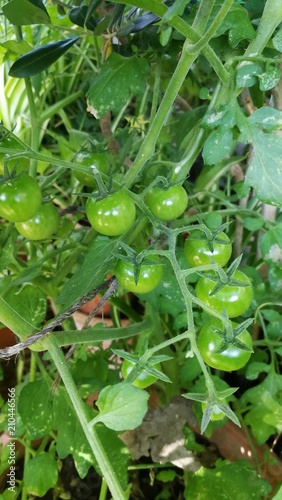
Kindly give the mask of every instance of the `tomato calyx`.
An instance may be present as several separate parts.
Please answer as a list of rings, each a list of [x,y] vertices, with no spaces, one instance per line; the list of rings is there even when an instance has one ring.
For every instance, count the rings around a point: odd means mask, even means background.
[[[233,347],[253,354],[253,349],[247,345],[238,338],[242,332],[248,328],[254,319],[250,318],[238,325],[234,329],[234,322],[233,324],[229,321],[222,325],[222,329],[216,326],[212,327],[214,334],[218,336],[221,341],[217,348],[214,351],[214,353],[219,354],[224,352],[231,347]]]
[[[204,278],[207,278],[215,283],[214,288],[210,292],[210,296],[214,295],[225,287],[227,286],[242,287],[246,287],[250,286],[249,284],[234,278],[234,276],[237,270],[242,258],[242,254],[236,258],[226,270],[222,269],[219,265],[214,271],[202,273],[203,272],[198,272],[199,275]]]
[[[122,261],[126,263],[134,266],[134,277],[135,285],[137,285],[139,279],[140,273],[142,266],[162,266],[162,264],[157,257],[154,259],[155,254],[149,253],[150,248],[147,249],[138,253],[130,247],[125,243],[121,241],[120,246],[125,250],[126,254],[115,253],[115,256]]]
[[[215,252],[214,251],[214,245],[217,244],[225,246],[230,245],[230,241],[228,237],[228,239],[224,239],[221,235],[229,224],[229,222],[222,224],[216,229],[212,231],[204,224],[200,224],[196,226],[191,229],[191,233],[188,238],[195,241],[204,242],[208,247],[211,253]],[[193,231],[197,231],[197,234],[193,236]],[[203,234],[199,234],[200,230]]]
[[[150,353],[143,351],[142,346],[139,355],[135,354],[131,354],[119,349],[112,349],[112,352],[124,360],[121,367],[122,374],[126,382],[135,385],[140,388],[145,388],[153,383],[158,379],[162,380],[165,382],[171,382],[169,378],[161,371],[161,363],[168,360],[173,359],[166,355],[156,355],[150,356]]]
[[[229,406],[228,402],[232,399],[231,397],[238,389],[238,387],[234,388],[230,387],[227,389],[221,391],[217,391],[213,386],[208,393],[192,393],[182,394],[182,396],[190,400],[200,403],[202,408],[203,414],[201,425],[201,433],[203,434],[207,427],[210,421],[222,420],[226,417],[230,418],[234,423],[240,427],[240,423],[238,419],[234,413]]]

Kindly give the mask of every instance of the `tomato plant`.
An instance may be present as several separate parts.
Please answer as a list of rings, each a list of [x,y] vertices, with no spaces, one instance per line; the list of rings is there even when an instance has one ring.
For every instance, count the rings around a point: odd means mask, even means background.
[[[6,179],[1,188],[14,181],[7,178],[26,167],[32,183],[37,182],[46,198],[55,204],[38,202],[33,214],[26,214],[12,198],[7,210],[17,210],[26,220],[0,218],[0,324],[13,330],[17,345],[0,351],[0,358],[13,358],[8,367],[16,371],[11,378],[5,362],[1,365],[0,376],[4,381],[18,381],[13,396],[21,424],[16,433],[26,450],[24,463],[15,464],[15,497],[26,499],[36,495],[42,498],[77,497],[76,486],[89,498],[92,494],[85,487],[97,480],[96,498],[124,499],[144,490],[149,498],[170,498],[175,490],[180,498],[206,498],[214,489],[216,497],[259,498],[275,497],[278,489],[274,481],[281,477],[278,459],[270,473],[276,450],[280,456],[282,364],[281,330],[282,180],[281,28],[282,22],[281,0],[237,0],[143,1],[78,1],[10,0],[1,6],[0,125],[0,170]],[[196,402],[195,415],[205,439],[201,440],[202,457],[215,425],[219,452],[196,474],[199,445],[184,397]],[[158,377],[158,384],[149,393],[131,384],[139,370]],[[230,426],[208,422],[223,415],[250,433],[251,454],[243,434],[230,432]],[[95,297],[111,304],[110,314],[97,317],[84,306]],[[237,446],[259,471],[229,460]],[[205,323],[214,317],[223,320],[205,338],[205,350],[200,350]],[[9,403],[1,400],[1,431],[9,428]],[[251,323],[255,315],[253,355],[243,332]],[[144,450],[157,478],[152,487],[141,455]],[[122,382],[120,358],[137,364]],[[233,328],[226,314],[246,320]],[[5,463],[6,449],[0,457],[1,471],[8,471],[10,463]],[[156,448],[164,435],[166,442],[164,471],[164,453]],[[28,210],[32,208],[34,195],[26,188]],[[162,366],[161,372],[149,364],[156,359]],[[24,358],[17,355],[24,349],[31,349]],[[2,497],[12,495],[8,487]],[[64,470],[70,473],[65,484]],[[5,202],[0,198],[0,214]]]
[[[161,280],[163,275],[163,269],[161,264],[155,263],[158,259],[154,256],[149,256],[147,260],[153,261],[152,264],[147,262],[141,265],[139,270],[139,274],[137,284],[135,281],[135,267],[133,263],[126,262],[120,259],[117,264],[115,268],[115,274],[116,278],[121,286],[126,290],[130,292],[141,294],[148,293],[157,287]]]
[[[136,214],[135,204],[129,195],[123,190],[123,189],[112,194],[109,194],[101,199],[88,198],[86,205],[86,214],[90,223],[95,230],[101,234],[109,236],[117,236],[122,234],[130,228],[134,222]]]
[[[223,232],[219,233],[214,241],[209,242],[205,237],[204,233],[199,230],[195,230],[186,238],[184,248],[185,257],[189,264],[193,267],[211,264],[211,259],[222,267],[226,265],[230,258],[232,251],[232,246],[229,237]]]
[[[19,176],[6,180],[0,184],[0,215],[9,221],[14,222],[21,222],[27,220],[34,215],[40,206],[42,197],[40,188],[35,180],[27,174],[22,174]]]
[[[253,295],[252,290],[252,286],[249,278],[241,270],[236,270],[232,278],[243,284],[241,286],[228,284],[215,293],[212,293],[216,283],[207,277],[201,277],[196,286],[196,296],[211,308],[220,313],[225,309],[229,318],[233,318],[242,315],[251,305]]]
[[[198,347],[203,358],[206,364],[218,370],[229,371],[237,370],[246,365],[250,358],[252,353],[248,350],[243,350],[244,346],[247,346],[247,348],[252,349],[252,339],[250,333],[245,329],[235,338],[229,340],[222,335],[222,324],[216,320],[211,320],[204,325],[200,331],[198,338]],[[232,327],[234,328],[239,325],[232,321]]]
[[[145,200],[146,204],[154,216],[163,221],[168,221],[173,220],[181,216],[185,210],[187,206],[188,200],[188,196],[186,191],[182,186],[178,185],[174,185],[166,189],[152,188],[146,196]]]
[[[81,151],[76,155],[74,159],[75,163],[80,164],[84,166],[89,167],[89,173],[79,171],[74,168],[74,174],[77,179],[82,184],[89,187],[96,187],[96,182],[93,173],[93,168],[95,168],[102,173],[109,175],[110,167],[108,153],[106,152],[102,153],[98,153],[89,151]]]
[[[42,203],[34,216],[24,222],[16,223],[16,227],[19,233],[26,238],[32,240],[41,240],[49,238],[57,231],[59,224],[60,219],[58,211],[52,202]]]
[[[144,370],[143,370],[132,383],[135,386],[143,389],[153,384],[157,379],[156,377],[148,373]],[[126,359],[125,359],[122,364],[121,370],[123,378],[126,380],[127,377],[132,370],[135,365],[135,364]],[[153,369],[154,368],[158,370],[161,370],[161,364],[157,363],[153,365]]]

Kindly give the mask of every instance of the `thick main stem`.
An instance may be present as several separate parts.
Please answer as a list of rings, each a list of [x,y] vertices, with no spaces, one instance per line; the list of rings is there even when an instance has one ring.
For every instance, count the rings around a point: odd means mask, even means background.
[[[52,334],[45,343],[56,367],[65,386],[73,406],[75,412],[85,434],[86,438],[97,461],[114,500],[125,500],[127,497],[119,482],[111,463],[104,449],[94,426],[90,427],[88,424],[88,418],[86,413],[84,404],[78,392],[77,388],[69,371],[68,365],[65,361],[64,356],[58,345],[55,337]]]

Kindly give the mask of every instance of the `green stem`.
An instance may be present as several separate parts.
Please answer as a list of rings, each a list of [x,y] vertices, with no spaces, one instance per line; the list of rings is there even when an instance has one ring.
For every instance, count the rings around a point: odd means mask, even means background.
[[[199,35],[204,33],[214,5],[215,4],[215,0],[202,0],[200,4],[199,5],[192,27]]]
[[[263,13],[260,20],[255,39],[251,41],[249,45],[246,50],[245,55],[253,57],[260,54],[263,50],[268,42],[274,31],[277,27],[282,21],[282,4],[281,0],[267,0],[264,9]]]
[[[143,142],[135,160],[125,177],[125,186],[129,188],[134,182],[144,164],[151,158],[154,153],[156,142],[160,132],[174,101],[175,100],[190,67],[197,56],[196,54],[190,55],[186,48],[189,43],[185,41],[181,57],[174,73],[170,81],[158,110],[150,126],[146,137]]]
[[[223,84],[228,84],[230,79],[230,74],[225,68],[220,59],[209,45],[205,46],[202,52],[211,65],[214,69],[217,75]],[[168,19],[169,24],[185,37],[191,41],[191,42],[196,43],[201,39],[201,36],[184,20],[178,16],[173,17]],[[123,0],[125,4],[134,6],[142,9],[146,9],[155,14],[161,18],[164,17],[168,10],[168,8],[163,4],[157,1],[147,0]],[[114,0],[114,2],[118,2],[120,0]]]
[[[213,22],[205,34],[198,42],[193,45],[192,50],[194,52],[199,53],[214,35],[222,23],[227,14],[234,2],[234,0],[225,0],[225,1],[216,16]]]
[[[125,177],[125,183],[126,187],[130,187],[134,182],[140,171],[146,162],[151,158],[154,153],[157,139],[162,128],[183,83],[192,64],[204,47],[215,33],[225,17],[234,0],[225,0],[216,18],[206,34],[200,40],[198,35],[195,35],[199,41],[193,45],[188,38],[184,43],[182,53],[180,59],[173,75],[170,81],[158,110],[149,128],[147,135],[144,140],[134,162]]]
[[[71,375],[63,354],[57,343],[56,339],[52,334],[45,343],[56,367],[65,386],[73,406],[75,412],[85,434],[86,438],[97,461],[114,500],[126,500],[126,495],[119,482],[112,465],[102,445],[94,426],[89,426],[89,420],[85,409],[85,405],[81,398]]]
[[[150,122],[154,118],[157,110],[157,104],[158,106],[160,88],[161,78],[161,63],[162,59],[161,54],[158,54],[157,56],[155,73],[154,82],[153,95],[151,107],[150,118]]]

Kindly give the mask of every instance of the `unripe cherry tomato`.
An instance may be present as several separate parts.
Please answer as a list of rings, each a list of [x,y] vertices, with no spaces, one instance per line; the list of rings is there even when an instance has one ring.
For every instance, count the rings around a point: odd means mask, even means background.
[[[213,295],[211,293],[215,286],[215,282],[206,277],[201,277],[198,282],[195,289],[197,297],[214,310],[220,313],[225,309],[229,318],[233,318],[242,315],[251,305],[253,293],[252,292],[252,286],[248,277],[241,270],[236,270],[233,276],[234,279],[248,286],[228,285],[225,286]]]
[[[49,238],[57,231],[59,224],[60,219],[59,214],[57,209],[52,202],[48,202],[42,204],[34,216],[28,220],[20,223],[16,223],[16,227],[19,233],[23,236],[31,240],[41,240]]]
[[[218,233],[218,239],[224,240],[226,244],[218,242],[213,242],[213,253],[210,249],[207,240],[203,239],[204,233],[199,230],[195,230],[186,238],[184,246],[184,252],[186,259],[192,268],[193,267],[207,265],[211,263],[210,257],[218,264],[222,267],[227,263],[231,256],[232,250],[232,246],[229,238],[224,232]]]
[[[135,282],[134,268],[134,264],[119,260],[115,268],[115,275],[117,280],[122,287],[126,290],[135,293],[143,294],[144,293],[148,293],[158,286],[162,278],[163,272],[162,265],[154,264],[146,264],[148,263],[141,264],[139,276],[137,284]],[[148,259],[154,261],[158,261],[157,257],[153,256],[149,256]]]
[[[168,221],[176,219],[182,215],[185,210],[187,206],[188,200],[188,196],[186,191],[181,185],[175,185],[165,189],[154,188],[149,191],[145,198],[145,202],[148,207],[154,216],[163,221]]]
[[[17,177],[12,178],[0,184],[0,216],[11,222],[22,222],[27,220],[35,214],[39,208],[41,203],[42,197],[41,191],[37,183],[33,178],[26,174],[23,174]]]
[[[110,166],[107,152],[102,153],[98,153],[89,151],[81,151],[74,157],[74,162],[89,168],[89,173],[82,172],[74,169],[74,174],[77,179],[82,184],[89,187],[96,187],[96,182],[93,173],[93,166],[102,173],[108,175],[110,170]]]
[[[99,200],[95,200],[94,198],[88,198],[86,205],[86,214],[90,223],[95,230],[101,234],[108,236],[119,236],[128,230],[134,222],[136,214],[136,210],[135,205],[131,197],[127,194],[125,190],[121,189],[120,191],[110,194]]]
[[[221,332],[223,328],[220,320],[211,320],[204,325],[200,331],[197,342],[199,350],[203,359],[207,365],[218,370],[229,371],[237,370],[243,367],[249,360],[252,353],[244,350],[237,346],[231,343],[229,345],[223,352],[217,352],[222,344],[222,337],[217,332]],[[236,338],[248,347],[252,349],[253,345],[251,335],[247,330],[243,330]],[[234,322],[231,322],[234,330],[238,324]]]
[[[145,372],[147,371],[142,371],[138,376],[132,383],[132,385],[143,389],[153,384],[157,379],[157,378],[149,374]],[[122,364],[122,365],[121,369],[123,378],[126,379],[129,374],[132,370],[135,365],[128,360],[125,359]],[[158,362],[157,364],[153,365],[153,369],[154,368],[158,370],[161,370],[161,366]]]

